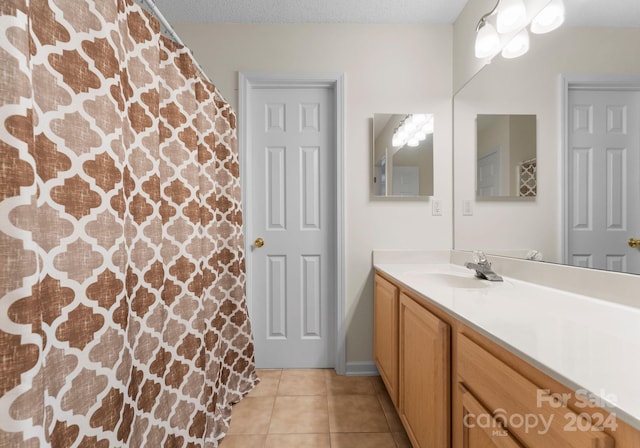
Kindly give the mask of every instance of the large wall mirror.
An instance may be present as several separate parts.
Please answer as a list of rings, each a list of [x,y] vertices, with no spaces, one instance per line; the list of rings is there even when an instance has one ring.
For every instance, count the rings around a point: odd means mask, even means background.
[[[419,199],[426,199],[433,195],[433,114],[424,113],[418,114],[393,114],[375,113],[373,121],[373,147],[372,151],[373,171],[371,186],[371,194],[373,198]]]
[[[640,3],[632,1],[582,2],[566,0],[566,23],[547,35],[531,35],[530,51],[520,58],[508,60],[498,57],[484,67],[454,95],[454,248],[461,250],[482,249],[490,253],[523,256],[533,249],[541,252],[544,261],[640,274],[640,248],[632,247],[631,240],[640,238],[640,80],[640,45],[632,44],[640,41]],[[485,201],[476,199],[476,117],[486,115],[524,115],[536,115],[536,199],[531,201]],[[598,145],[594,138],[610,139]]]
[[[536,166],[536,115],[492,114],[479,114],[476,119],[476,200],[496,200],[507,199],[514,200],[535,198],[537,189]]]

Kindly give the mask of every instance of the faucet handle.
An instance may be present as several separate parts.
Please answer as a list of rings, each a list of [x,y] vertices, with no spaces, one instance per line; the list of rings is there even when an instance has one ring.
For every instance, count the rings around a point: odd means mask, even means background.
[[[538,261],[542,261],[543,257],[542,253],[537,250],[531,250],[527,252],[526,256],[526,260]]]
[[[480,250],[477,250],[473,252],[473,256],[474,262],[478,263],[479,264],[483,264],[488,263],[486,256],[484,252]]]

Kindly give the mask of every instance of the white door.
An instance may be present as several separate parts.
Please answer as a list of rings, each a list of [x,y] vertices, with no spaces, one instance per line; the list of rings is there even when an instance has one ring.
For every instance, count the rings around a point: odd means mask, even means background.
[[[419,195],[419,168],[416,166],[393,166],[392,183],[393,181],[392,194],[395,195],[404,195],[415,196]]]
[[[493,197],[501,195],[500,182],[500,152],[499,149],[477,159],[477,195],[484,197]]]
[[[628,91],[569,90],[569,144],[568,197],[569,203],[568,262],[574,265],[640,274],[640,249],[630,247],[627,240],[640,237],[640,93]]]
[[[334,307],[336,300],[335,273],[336,259],[336,229],[335,112],[332,90],[326,87],[304,88],[265,88],[253,88],[249,100],[249,141],[251,204],[251,234],[246,237],[252,244],[249,253],[251,260],[248,280],[251,284],[252,324],[255,341],[256,365],[261,368],[312,368],[333,367],[335,363]],[[261,246],[254,241],[259,238],[265,243]]]

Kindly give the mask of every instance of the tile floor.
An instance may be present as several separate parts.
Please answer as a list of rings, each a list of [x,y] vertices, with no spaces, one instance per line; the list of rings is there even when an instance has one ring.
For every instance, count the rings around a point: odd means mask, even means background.
[[[380,377],[357,377],[336,375],[332,369],[285,370],[257,370],[262,382],[233,408],[230,429],[219,447],[224,448],[412,448]]]

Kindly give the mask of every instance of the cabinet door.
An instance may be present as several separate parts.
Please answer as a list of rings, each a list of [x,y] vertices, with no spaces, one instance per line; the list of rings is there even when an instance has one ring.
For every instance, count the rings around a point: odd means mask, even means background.
[[[449,446],[450,404],[449,400],[450,394],[450,330],[448,325],[402,292],[400,299],[400,415],[414,448],[445,448]]]
[[[470,392],[460,385],[462,400],[462,444],[463,448],[523,448],[494,417],[491,413],[484,408]]]
[[[394,285],[377,274],[375,280],[374,303],[374,358],[380,374],[386,386],[392,401],[397,408],[398,402],[398,288]]]

